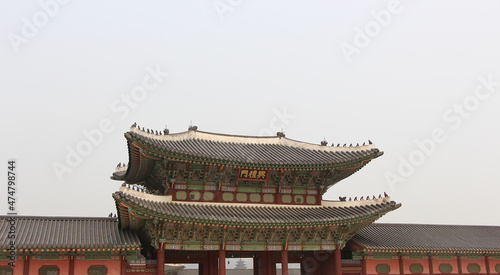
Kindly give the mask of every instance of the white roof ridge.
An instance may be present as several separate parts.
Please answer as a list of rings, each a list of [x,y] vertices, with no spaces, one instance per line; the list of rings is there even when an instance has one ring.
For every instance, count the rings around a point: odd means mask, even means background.
[[[249,144],[271,144],[319,151],[338,152],[358,151],[376,149],[375,144],[370,143],[365,145],[355,146],[347,146],[343,147],[331,146],[316,144],[290,139],[285,137],[273,136],[244,136],[223,134],[213,133],[195,130],[171,134],[158,134],[151,132],[144,131],[137,127],[134,126],[130,127],[130,132],[138,134],[142,136],[161,141],[177,141],[193,139],[230,143]]]

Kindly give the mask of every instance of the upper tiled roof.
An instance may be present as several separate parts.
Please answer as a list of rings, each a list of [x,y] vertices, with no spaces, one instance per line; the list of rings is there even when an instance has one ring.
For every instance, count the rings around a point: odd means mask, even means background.
[[[360,219],[374,220],[388,212],[401,206],[388,197],[375,200],[346,202],[333,202],[328,205],[316,206],[257,205],[245,204],[223,203],[187,202],[170,201],[162,199],[169,196],[161,196],[138,194],[133,194],[139,192],[122,189],[112,195],[120,205],[124,204],[144,215],[169,220],[179,220],[200,223],[275,226],[302,226],[321,223],[329,224],[340,223],[346,223]]]
[[[147,132],[132,126],[129,132],[125,134],[128,139],[142,144],[142,146],[164,154],[179,154],[185,156],[190,156],[201,159],[228,161],[241,164],[282,165],[318,165],[335,164],[372,159],[383,154],[371,143],[367,145],[347,147],[324,146],[292,140],[283,136],[269,137],[256,137],[216,134],[192,130],[183,133],[163,135]]]
[[[10,226],[9,222],[9,218],[15,218],[16,236],[16,249],[67,249],[108,248],[114,249],[139,248],[140,242],[136,234],[129,231],[120,230],[118,227],[118,222],[116,218],[103,218],[61,217],[40,217],[18,216],[0,216],[0,249],[9,249],[9,240],[8,235]]]
[[[380,224],[376,223],[366,227],[353,237],[353,241],[368,250],[407,251],[430,251],[479,252],[500,252],[500,226],[479,226],[457,225],[436,225],[414,224]]]

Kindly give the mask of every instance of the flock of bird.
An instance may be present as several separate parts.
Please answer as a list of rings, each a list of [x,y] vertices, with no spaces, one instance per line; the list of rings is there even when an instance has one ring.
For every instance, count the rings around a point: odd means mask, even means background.
[[[360,201],[366,200],[370,200],[370,196],[366,196],[366,198],[365,199],[362,195],[359,200]],[[342,201],[347,201],[347,197],[343,197],[339,196],[339,200]],[[358,201],[358,198],[356,197],[355,196],[353,200],[350,196],[348,200],[349,201]],[[374,194],[372,197],[372,201],[373,200],[377,199]],[[385,191],[384,193],[384,197],[389,197]],[[379,193],[378,199],[381,199],[382,197],[381,193],[380,195]]]

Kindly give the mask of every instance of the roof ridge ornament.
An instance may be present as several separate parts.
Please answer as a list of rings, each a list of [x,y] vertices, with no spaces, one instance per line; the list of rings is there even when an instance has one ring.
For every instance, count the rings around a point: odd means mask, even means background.
[[[285,137],[285,133],[282,131],[284,130],[280,131],[276,133],[277,137],[281,138],[284,137]]]
[[[189,127],[188,126],[188,131],[197,131],[198,127],[197,126],[192,124],[192,122],[191,120]]]
[[[327,143],[326,138],[324,138],[321,142],[320,144],[323,146],[327,146],[328,142]]]

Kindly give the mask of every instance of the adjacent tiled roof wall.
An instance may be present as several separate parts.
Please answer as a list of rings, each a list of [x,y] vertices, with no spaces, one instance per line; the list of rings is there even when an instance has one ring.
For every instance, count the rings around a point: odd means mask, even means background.
[[[50,249],[55,248],[67,249],[108,248],[117,249],[136,248],[140,248],[140,242],[136,234],[118,229],[118,222],[116,218],[97,218],[65,217],[39,217],[15,216],[15,221],[16,249],[24,249],[28,248],[33,249]],[[10,225],[8,220],[14,216],[0,216],[0,249],[9,249],[9,240],[8,235]]]
[[[152,148],[165,152],[170,152],[202,158],[231,161],[244,163],[270,165],[311,165],[339,163],[375,158],[383,154],[373,144],[350,147],[340,147],[324,146],[291,140],[284,137],[253,137],[233,136],[207,133],[193,130],[183,133],[168,135],[159,135],[145,132],[136,128],[132,127],[130,132],[125,134],[128,139],[137,140]]]
[[[361,230],[352,240],[356,243],[362,246],[367,250],[408,251],[449,251],[468,252],[489,251],[500,252],[500,227],[496,226],[477,226],[455,225],[435,225],[413,224],[379,224],[375,223],[368,226]]]
[[[222,204],[183,202],[164,202],[147,200],[142,198],[121,192],[117,192],[112,195],[118,201],[128,203],[132,208],[136,209],[149,211],[151,216],[168,219],[178,219],[195,222],[231,224],[279,226],[286,225],[306,225],[314,223],[340,223],[371,216],[382,215],[401,206],[393,201],[366,205],[356,205],[357,202],[351,202],[352,206],[345,206],[346,201],[342,207],[324,206],[304,206],[300,207],[277,205],[247,205],[222,203]]]

